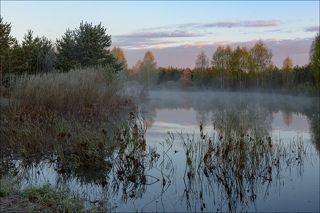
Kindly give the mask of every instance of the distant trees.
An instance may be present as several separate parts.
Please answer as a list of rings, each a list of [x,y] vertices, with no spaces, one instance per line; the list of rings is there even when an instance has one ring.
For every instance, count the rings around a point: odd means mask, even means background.
[[[285,72],[282,74],[284,77],[285,82],[284,85],[285,83],[288,87],[288,85],[292,84],[292,80],[293,80],[291,73],[288,73],[294,70],[293,69],[293,63],[292,59],[289,56],[284,59],[282,69]]]
[[[258,86],[264,82],[263,77],[264,76],[263,72],[269,69],[272,64],[271,59],[273,54],[267,48],[262,41],[258,41],[250,50],[245,47],[241,47],[237,46],[234,50],[229,45],[225,47],[219,46],[213,54],[211,63],[213,71],[210,73],[218,73],[219,76],[215,78],[221,88],[229,87],[233,88],[238,87],[242,88],[243,84],[248,83],[254,78],[256,79],[256,86]],[[243,75],[243,73],[249,73],[249,75]],[[262,73],[257,75],[256,73]]]
[[[168,67],[160,67],[158,73],[158,84],[164,83],[172,81],[177,81],[175,82],[182,80],[182,76],[183,76],[184,69],[170,66]],[[190,70],[190,74],[189,78],[191,78],[191,70],[189,69]],[[186,77],[187,79],[187,76]]]
[[[230,71],[232,59],[232,50],[230,46],[224,47],[219,46],[214,53],[212,57],[211,65],[216,69],[221,70]]]
[[[106,33],[106,28],[101,25],[103,24],[94,25],[91,23],[81,22],[79,28],[72,31],[68,29],[61,39],[57,40],[57,64],[59,69],[66,71],[76,67],[85,67],[103,65],[111,65],[115,72],[120,71],[123,67],[123,63],[118,63],[116,59],[109,49],[108,49],[111,45],[111,36]]]
[[[249,54],[249,67],[250,65],[249,71],[260,72],[266,71],[268,67],[270,67],[272,64],[272,60],[271,62],[272,57],[272,53],[271,52],[265,45],[262,41],[259,41],[250,49]]]
[[[220,45],[213,54],[211,64],[213,68],[219,70],[223,70],[227,72],[237,71],[248,72],[248,71],[259,72],[266,71],[272,64],[272,53],[265,45],[262,41],[258,41],[249,51],[246,47],[240,48],[238,45],[237,48],[233,49],[229,46],[224,47]]]
[[[226,87],[225,86],[225,80],[226,76],[231,70],[232,63],[233,57],[232,59],[233,54],[232,49],[230,46],[223,47],[219,46],[213,54],[211,64],[213,69],[217,70],[219,72],[220,86],[222,88]]]
[[[312,71],[315,78],[318,89],[320,88],[320,34],[318,33],[313,42],[311,47],[310,56],[311,56],[310,61]]]
[[[196,68],[202,68],[200,69],[207,68],[209,65],[209,61],[204,51],[201,51],[199,55],[197,57],[195,65]]]
[[[237,84],[239,84],[239,87],[242,88],[245,80],[245,75],[243,75],[243,73],[247,73],[249,70],[249,50],[245,47],[240,48],[238,45],[237,48],[233,51],[232,52],[230,62],[231,60],[230,67],[232,83],[232,87],[237,87]]]
[[[207,86],[207,84],[210,80],[204,78],[209,75],[205,74],[209,67],[209,60],[207,56],[204,51],[201,51],[197,56],[195,63],[195,68],[193,71],[192,78],[195,83],[200,86]]]
[[[114,47],[111,52],[118,62],[123,64],[123,68],[126,69],[128,68],[127,61],[125,57],[125,55],[123,51],[120,47]]]
[[[237,48],[232,52],[231,61],[231,71],[236,72],[248,72],[249,58],[249,50],[245,47],[240,48],[238,45]]]
[[[286,71],[291,71],[293,68],[293,62],[292,60],[289,56],[284,59],[282,69]]]
[[[152,85],[156,84],[158,77],[158,71],[154,56],[152,52],[151,51],[147,51],[144,56],[143,60],[141,64],[140,70],[144,84],[145,84],[145,86],[149,87]]]
[[[230,46],[218,46],[212,56],[211,65],[209,68],[209,61],[203,50],[197,55],[194,70],[172,67],[157,67],[158,79],[157,83],[160,84],[172,81],[169,85],[194,86],[227,90],[234,90],[238,89],[245,90],[262,90],[282,92],[290,91],[292,93],[298,93],[317,94],[317,90],[315,84],[315,77],[311,69],[311,64],[306,66],[295,66],[292,60],[289,56],[284,59],[282,68],[276,67],[272,62],[272,53],[262,41],[258,41],[250,48],[238,46],[234,48]],[[139,60],[135,66],[130,70],[132,75],[138,76],[138,73],[145,76],[143,82],[149,82],[146,74],[153,69],[143,68],[146,60],[150,57],[152,62],[154,58],[151,52],[147,52],[143,61]],[[315,47],[316,41],[313,44],[312,54],[318,54]],[[311,56],[313,61],[316,66],[318,56]],[[154,74],[155,72],[149,72]],[[177,82],[175,85],[173,82]]]
[[[129,71],[130,76],[139,80],[144,86],[145,87],[151,87],[151,85],[155,85],[157,83],[158,79],[158,70],[156,62],[153,54],[151,51],[147,51],[144,56],[143,61],[139,60]]]
[[[183,87],[184,86],[189,86],[191,83],[191,72],[192,72],[190,68],[185,68],[187,69],[183,69],[181,79]]]
[[[280,69],[272,63],[272,53],[262,41],[259,41],[250,48],[238,46],[234,48],[230,46],[219,46],[214,52],[211,59],[211,67],[205,53],[202,50],[197,56],[194,69],[188,69],[173,67],[162,67],[156,68],[157,71],[152,72],[153,69],[146,68],[147,61],[154,61],[154,57],[151,52],[147,52],[143,60],[139,60],[135,66],[130,69],[131,75],[137,77],[145,84],[151,85],[148,79],[148,74],[153,74],[158,73],[158,76],[153,75],[154,79],[158,78],[157,84],[164,84],[168,86],[177,85],[190,87],[195,86],[207,88],[229,90],[235,90],[239,89],[244,90],[255,90],[285,92],[308,94],[316,94],[317,90],[315,84],[315,78],[311,69],[311,65],[303,66],[295,66],[292,60],[289,56],[283,60],[283,65]]]
[[[191,72],[191,80],[192,84],[197,86],[231,90],[238,89],[249,89],[268,90],[305,92],[309,94],[316,94],[315,78],[312,74],[310,66],[297,67],[293,67],[293,62],[289,56],[284,60],[282,69],[277,68],[272,62],[272,54],[271,52],[262,41],[257,41],[252,48],[240,47],[238,46],[234,49],[229,46],[219,46],[213,54],[211,62],[211,67],[205,68],[198,68],[202,66],[196,66]],[[196,64],[202,56],[201,52],[196,60]],[[312,52],[316,52],[315,47]],[[316,59],[315,55],[313,58]]]

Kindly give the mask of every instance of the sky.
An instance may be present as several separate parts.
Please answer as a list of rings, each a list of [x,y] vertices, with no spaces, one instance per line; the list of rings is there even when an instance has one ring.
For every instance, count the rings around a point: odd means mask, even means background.
[[[61,37],[68,28],[73,29],[77,28],[82,20],[95,24],[102,23],[107,29],[107,33],[112,36],[112,45],[123,48],[130,67],[143,57],[144,53],[149,49],[153,52],[159,66],[193,67],[196,56],[203,49],[210,59],[218,45],[247,46],[252,46],[256,40],[263,40],[273,53],[273,61],[277,66],[281,66],[283,59],[289,55],[296,65],[302,65],[308,63],[310,46],[315,36],[319,31],[319,1],[243,1],[164,1],[41,1],[5,1],[1,0],[1,15],[6,22],[10,22],[12,26],[12,33],[20,42],[28,29],[32,29],[35,35],[48,37],[52,42]]]

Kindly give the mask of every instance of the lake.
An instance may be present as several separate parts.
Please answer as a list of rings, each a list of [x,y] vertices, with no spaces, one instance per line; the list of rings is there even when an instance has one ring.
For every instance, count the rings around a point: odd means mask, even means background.
[[[43,160],[24,163],[20,159],[13,162],[23,186],[30,184],[39,185],[46,183],[59,187],[67,187],[85,197],[89,204],[105,202],[109,210],[117,212],[132,211],[198,211],[209,212],[218,211],[319,211],[319,156],[320,152],[319,129],[319,98],[300,97],[270,94],[227,92],[193,91],[151,91],[143,99],[138,101],[141,114],[141,121],[145,129],[145,145],[128,145],[124,148],[114,149],[106,159],[111,165],[105,169],[92,171],[87,167],[68,172],[62,172],[58,169],[57,162]]]

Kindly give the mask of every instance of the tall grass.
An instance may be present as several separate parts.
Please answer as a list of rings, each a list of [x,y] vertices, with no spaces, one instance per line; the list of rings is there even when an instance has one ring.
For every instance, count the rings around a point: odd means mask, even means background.
[[[67,73],[48,73],[37,75],[26,75],[15,79],[11,84],[11,88],[8,106],[1,108],[1,115],[0,132],[1,136],[0,149],[1,156],[5,156],[9,158],[22,159],[28,164],[28,160],[35,159],[39,160],[46,158],[50,155],[58,156],[60,161],[66,161],[68,156],[72,155],[77,156],[76,161],[68,161],[74,164],[90,166],[95,165],[100,165],[105,168],[104,158],[106,150],[112,146],[116,145],[117,139],[117,135],[121,133],[124,125],[128,129],[132,130],[138,118],[136,109],[130,97],[126,97],[121,94],[121,88],[116,76],[109,75],[110,71],[102,69],[86,69],[74,70]],[[5,169],[0,169],[0,176],[2,172],[6,173]],[[143,134],[142,130],[139,133]]]
[[[21,112],[31,113],[35,112],[38,114],[44,111],[52,111],[62,113],[75,114],[88,113],[100,115],[121,106],[118,101],[124,101],[118,97],[120,89],[118,83],[114,77],[107,76],[107,71],[100,69],[81,69],[79,70],[75,70],[65,73],[48,73],[37,75],[27,75],[17,78],[13,84],[10,99],[10,103],[11,110],[18,110]]]
[[[254,203],[261,191],[265,191],[267,195],[271,186],[280,184],[280,180],[287,171],[292,171],[297,168],[297,174],[301,176],[302,166],[307,154],[307,146],[305,146],[301,137],[291,141],[289,146],[279,142],[274,143],[269,135],[262,137],[251,132],[245,132],[241,133],[227,130],[219,136],[215,135],[204,134],[200,126],[200,137],[196,136],[187,136],[180,134],[180,138],[184,146],[186,162],[185,165],[185,172],[183,180],[185,185],[185,195],[188,208],[190,208],[200,197],[198,207],[199,205],[202,211],[205,207],[205,195],[210,197],[212,193],[217,200],[221,199],[221,203],[217,203],[218,208],[217,211],[229,211],[233,212],[242,211]]]

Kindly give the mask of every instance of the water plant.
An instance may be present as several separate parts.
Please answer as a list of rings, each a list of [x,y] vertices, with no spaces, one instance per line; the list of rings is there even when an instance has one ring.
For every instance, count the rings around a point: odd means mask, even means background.
[[[244,132],[240,134],[236,131],[227,131],[221,137],[221,133],[209,135],[204,133],[200,125],[200,137],[180,135],[180,139],[183,143],[185,152],[185,174],[183,179],[185,187],[184,196],[188,207],[191,208],[193,204],[196,200],[201,211],[204,211],[206,205],[204,196],[206,195],[212,198],[217,207],[216,211],[224,211],[228,210],[233,212],[247,209],[257,198],[258,191],[265,190],[265,195],[269,194],[268,190],[272,184],[278,184],[281,178],[281,174],[288,168],[292,169],[296,168],[299,173],[301,170],[306,153],[306,148],[301,138],[291,141],[290,146],[279,143],[275,143],[270,136],[261,137],[253,132]]]

